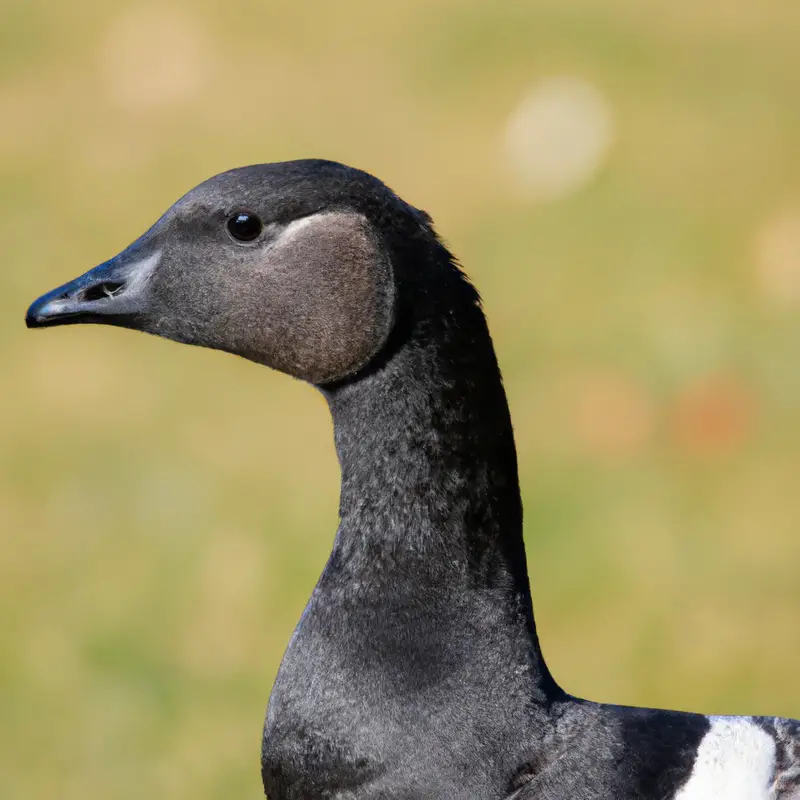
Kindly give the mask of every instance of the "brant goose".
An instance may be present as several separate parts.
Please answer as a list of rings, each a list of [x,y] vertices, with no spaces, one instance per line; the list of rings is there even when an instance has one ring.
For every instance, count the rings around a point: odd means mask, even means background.
[[[431,220],[367,173],[330,161],[308,160],[239,168],[209,179],[175,203],[153,227],[120,254],[32,303],[25,320],[30,327],[92,322],[133,328],[182,342],[234,353],[312,383],[324,393],[332,413],[342,481],[339,524],[333,551],[289,644],[272,692],[263,735],[262,772],[265,791],[272,800],[397,798],[587,800],[787,800],[800,797],[800,722],[780,718],[724,717],[597,704],[571,697],[558,687],[542,657],[534,623],[525,557],[515,447],[504,389],[478,296],[432,228]]]

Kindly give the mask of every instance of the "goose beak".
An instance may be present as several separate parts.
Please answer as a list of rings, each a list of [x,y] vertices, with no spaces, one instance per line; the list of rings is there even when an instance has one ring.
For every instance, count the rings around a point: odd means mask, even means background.
[[[25,319],[27,327],[32,328],[81,323],[95,323],[125,326],[132,326],[144,307],[143,296],[147,281],[159,259],[160,253],[137,258],[126,251],[118,256],[90,270],[81,276],[43,295],[33,302],[27,311]]]

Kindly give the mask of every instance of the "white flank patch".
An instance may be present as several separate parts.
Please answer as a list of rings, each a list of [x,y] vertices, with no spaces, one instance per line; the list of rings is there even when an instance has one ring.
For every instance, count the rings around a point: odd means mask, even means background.
[[[675,800],[770,800],[775,761],[776,746],[773,738],[747,717],[710,717],[711,727],[701,742],[690,778],[683,788],[676,794]]]

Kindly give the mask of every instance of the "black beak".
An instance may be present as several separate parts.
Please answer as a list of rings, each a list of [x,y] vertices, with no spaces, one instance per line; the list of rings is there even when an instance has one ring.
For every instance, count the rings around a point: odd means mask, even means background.
[[[92,269],[81,276],[41,296],[28,309],[25,320],[29,328],[81,323],[96,323],[127,326],[133,326],[143,307],[143,297],[147,281],[159,259],[159,253],[147,256],[126,252]]]

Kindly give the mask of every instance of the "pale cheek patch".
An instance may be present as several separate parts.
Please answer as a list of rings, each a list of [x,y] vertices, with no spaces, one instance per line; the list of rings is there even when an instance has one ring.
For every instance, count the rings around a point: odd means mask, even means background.
[[[711,727],[700,743],[695,763],[688,781],[675,796],[675,800],[772,800],[771,786],[774,777],[776,744],[772,737],[746,717],[710,717]]]
[[[304,229],[318,222],[321,217],[326,216],[330,216],[335,212],[320,212],[294,220],[287,225],[281,233],[275,244],[278,245],[285,244],[293,239]]]

